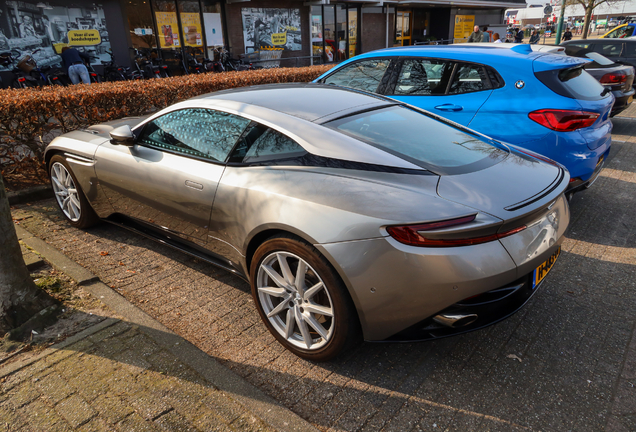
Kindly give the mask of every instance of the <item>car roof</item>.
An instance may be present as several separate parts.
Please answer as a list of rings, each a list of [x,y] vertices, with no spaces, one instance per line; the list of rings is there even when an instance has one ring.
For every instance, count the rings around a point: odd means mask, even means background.
[[[377,95],[364,92],[357,90],[311,83],[290,83],[286,84],[272,84],[237,88],[210,93],[193,98],[193,100],[202,99],[207,99],[211,101],[229,101],[258,106],[283,113],[312,122],[326,119],[336,114],[342,116],[352,112],[384,106],[398,104],[399,102]]]
[[[466,61],[489,65],[498,68],[513,68],[527,62],[533,64],[526,67],[532,67],[534,71],[541,71],[568,68],[589,62],[582,59],[568,57],[548,52],[534,51],[530,44],[514,44],[508,49],[502,49],[493,43],[488,46],[473,44],[464,44],[429,46],[412,46],[381,49],[357,56],[347,62],[365,58],[402,56],[407,57],[422,57],[441,58],[462,61]]]

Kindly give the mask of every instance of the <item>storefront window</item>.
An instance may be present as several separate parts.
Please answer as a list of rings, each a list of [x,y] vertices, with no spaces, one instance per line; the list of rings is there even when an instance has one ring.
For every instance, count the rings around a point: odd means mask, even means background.
[[[183,45],[189,51],[196,55],[202,55],[203,41],[200,10],[198,0],[178,0],[179,15],[181,23]]]
[[[337,51],[336,44],[336,30],[335,9],[333,5],[325,5],[323,10],[324,24],[324,48],[325,60],[328,62],[332,62],[335,60]]]
[[[224,46],[223,31],[221,15],[221,3],[209,0],[202,0],[203,13],[203,17],[205,32],[205,40],[207,48],[207,54],[209,58],[215,58],[214,48]]]
[[[313,56],[319,56],[322,58],[324,52],[323,49],[322,16],[322,6],[311,6],[311,17],[312,39],[312,52]]]
[[[347,50],[347,10],[346,5],[336,5],[336,29],[337,45],[336,44],[337,51],[334,60],[343,60],[347,58],[346,52]]]
[[[0,51],[16,50],[21,54],[15,57],[19,58],[32,54],[39,67],[58,64],[62,61],[58,54],[68,45],[86,53],[92,57],[91,63],[98,64],[109,59],[110,42],[103,8],[98,4],[91,4],[56,1],[44,3],[33,0],[29,1],[0,1]],[[0,66],[0,70],[12,69],[14,64],[6,67]]]
[[[156,38],[150,5],[148,1],[138,0],[133,0],[126,3],[126,13],[128,20],[132,45],[133,48],[156,48]]]

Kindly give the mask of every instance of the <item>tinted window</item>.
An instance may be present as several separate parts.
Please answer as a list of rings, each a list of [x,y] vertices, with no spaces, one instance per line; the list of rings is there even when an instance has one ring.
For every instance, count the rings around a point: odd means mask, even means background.
[[[464,167],[482,162],[492,162],[507,152],[464,132],[412,110],[401,107],[391,107],[363,113],[330,122],[328,126],[396,155],[438,173],[452,173],[454,168]]]
[[[625,47],[623,53],[623,57],[626,57],[631,58],[636,57],[636,41],[633,42],[635,43],[630,43],[626,41],[625,43]]]
[[[587,49],[575,46],[567,46],[565,50],[566,54],[571,56],[593,60],[593,61],[585,66],[587,68],[593,68],[603,66],[607,66],[614,65],[615,62],[596,52],[591,51]]]
[[[473,92],[484,90],[491,87],[483,67],[479,65],[467,64],[459,64],[450,87],[449,94],[457,94]]]
[[[556,93],[570,98],[588,100],[600,100],[611,95],[600,96],[605,88],[593,77],[581,67],[577,67],[567,69],[544,71],[535,74],[540,81]]]
[[[254,123],[246,132],[241,139],[230,159],[230,162],[236,162],[251,163],[282,159],[303,155],[307,153],[300,145],[290,138],[279,132],[262,125]]]
[[[594,51],[595,51],[605,56],[610,57],[616,57],[620,56],[622,49],[622,42],[596,42],[594,46]]]
[[[372,92],[376,92],[382,80],[384,74],[390,63],[389,59],[381,59],[377,60],[368,60],[356,62],[344,67],[323,80],[327,84],[331,84]]]
[[[440,60],[411,59],[403,61],[394,92],[397,95],[442,95],[446,93],[446,87],[452,71],[452,67],[453,63]]]
[[[140,143],[157,147],[177,153],[204,158],[220,162],[224,161],[245,128],[249,124],[249,120],[229,114],[205,109],[185,109],[172,112],[157,118],[145,125],[139,140]]]

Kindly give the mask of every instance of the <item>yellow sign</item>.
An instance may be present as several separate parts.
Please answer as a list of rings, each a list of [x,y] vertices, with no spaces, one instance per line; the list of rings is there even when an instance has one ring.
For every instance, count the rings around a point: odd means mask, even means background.
[[[186,12],[180,14],[184,40],[184,45],[194,47],[199,47],[203,46],[202,37],[202,28],[199,13],[184,13]]]
[[[468,38],[473,31],[474,27],[475,15],[455,15],[454,38],[459,39]]]
[[[71,46],[78,46],[97,45],[101,43],[101,37],[98,30],[70,30],[68,33],[68,44]]]
[[[283,33],[273,33],[271,37],[272,43],[275,46],[285,45],[287,42],[287,33],[285,32]]]
[[[159,39],[161,48],[167,48],[180,47],[180,43],[178,31],[178,24],[176,12],[155,12],[156,16],[157,26],[159,30]]]

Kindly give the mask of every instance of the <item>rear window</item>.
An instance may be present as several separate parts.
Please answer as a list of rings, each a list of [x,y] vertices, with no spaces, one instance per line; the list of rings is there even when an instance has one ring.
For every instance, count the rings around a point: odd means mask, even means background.
[[[539,72],[535,74],[540,81],[557,94],[574,99],[591,100],[600,100],[611,96],[607,94],[601,96],[604,90],[603,86],[593,77],[583,69],[583,65],[573,68],[561,69]]]
[[[474,171],[488,167],[507,155],[507,151],[477,137],[464,132],[459,129],[410,109],[399,106],[370,111],[335,120],[325,125],[411,162],[438,174],[456,174]]]
[[[600,54],[585,48],[574,46],[567,46],[565,50],[566,54],[571,56],[588,59],[592,60],[592,63],[588,63],[585,67],[587,69],[592,68],[596,68],[615,65],[615,62]]]

